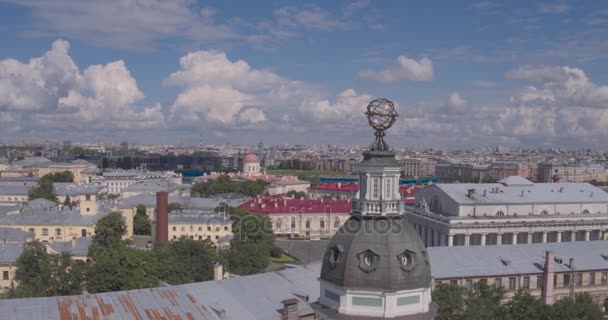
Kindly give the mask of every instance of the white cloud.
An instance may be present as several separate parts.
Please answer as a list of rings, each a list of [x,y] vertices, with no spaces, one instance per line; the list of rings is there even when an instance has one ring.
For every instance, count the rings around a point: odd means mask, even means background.
[[[135,103],[145,98],[122,60],[102,65],[90,66],[81,74],[69,55],[69,42],[62,40],[56,40],[50,50],[40,57],[31,59],[26,64],[9,58],[0,62],[0,110],[5,110],[0,116],[4,120],[19,122],[10,128],[14,132],[32,127],[40,131],[52,129],[72,130],[91,129],[109,130],[113,128],[144,128],[164,125],[164,118],[159,105],[141,109],[136,108]]]
[[[561,3],[547,3],[539,5],[539,11],[545,13],[559,14],[566,13],[568,12],[570,8],[568,5]]]
[[[448,106],[448,110],[457,113],[462,113],[467,111],[468,103],[468,101],[461,96],[460,93],[456,92],[452,92],[449,97],[447,105]]]
[[[386,83],[393,82],[398,82],[403,80],[420,81],[430,81],[434,79],[433,69],[433,65],[431,60],[427,58],[423,58],[418,61],[400,55],[397,59],[397,63],[384,70],[380,71],[367,70],[359,73],[357,77],[361,79],[372,80]]]
[[[368,95],[359,95],[352,89],[347,89],[340,93],[337,98],[335,104],[326,99],[316,100],[313,99],[305,101],[298,107],[299,112],[303,115],[319,123],[340,123],[357,121],[362,119],[366,106],[373,98]]]
[[[319,30],[325,31],[346,29],[349,28],[349,23],[333,16],[328,12],[323,10],[318,7],[303,8],[290,6],[277,9],[274,13],[275,15],[277,26],[280,28]]]
[[[97,46],[107,46],[139,49],[152,46],[158,41],[168,37],[177,37],[199,41],[214,41],[238,38],[236,32],[229,26],[225,24],[216,24],[213,19],[213,11],[209,9],[198,10],[195,0],[157,0],[135,1],[112,0],[96,1],[64,0],[3,0],[17,4],[31,9],[34,21],[28,33],[36,35],[63,36],[84,41]]]

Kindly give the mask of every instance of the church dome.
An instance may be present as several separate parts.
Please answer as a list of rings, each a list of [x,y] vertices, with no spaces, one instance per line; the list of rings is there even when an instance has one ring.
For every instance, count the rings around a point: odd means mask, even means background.
[[[321,274],[321,279],[345,289],[391,292],[421,288],[427,288],[431,286],[430,268],[425,247],[413,228],[402,216],[384,217],[369,217],[353,216],[340,228],[331,241],[323,259]]]
[[[260,163],[260,161],[257,155],[252,153],[250,153],[245,156],[243,160],[243,163]]]

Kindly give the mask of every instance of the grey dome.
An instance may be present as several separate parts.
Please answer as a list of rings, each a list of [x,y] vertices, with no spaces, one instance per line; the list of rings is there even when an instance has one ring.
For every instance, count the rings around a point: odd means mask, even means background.
[[[340,228],[331,241],[324,256],[321,273],[321,279],[343,288],[362,290],[374,290],[390,292],[420,288],[427,288],[431,286],[431,276],[427,253],[421,240],[410,224],[402,216],[380,217],[367,217],[353,216]]]

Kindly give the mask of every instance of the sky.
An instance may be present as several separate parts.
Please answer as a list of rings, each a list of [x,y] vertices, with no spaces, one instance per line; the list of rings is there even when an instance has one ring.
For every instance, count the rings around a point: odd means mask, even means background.
[[[595,148],[608,148],[608,2],[600,1],[313,1],[278,1],[113,0],[95,1],[66,0],[0,0],[0,144],[32,139],[173,144],[217,143],[256,144],[261,139],[267,144],[369,144],[374,138],[363,114],[369,101],[381,97],[393,100],[400,114],[397,121],[387,134],[388,143],[397,147],[473,147],[486,146]]]

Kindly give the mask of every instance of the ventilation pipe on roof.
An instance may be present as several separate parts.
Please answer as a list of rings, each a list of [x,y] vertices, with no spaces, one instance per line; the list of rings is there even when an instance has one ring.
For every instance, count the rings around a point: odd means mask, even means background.
[[[482,194],[484,198],[485,196],[486,198],[487,191],[488,190],[484,189]]]
[[[561,194],[564,190],[564,187],[560,187],[559,191]]]
[[[294,298],[290,298],[292,299],[287,299],[282,301],[283,307],[283,319],[288,320],[298,320],[298,300]]]
[[[475,193],[475,189],[468,189],[467,192],[467,196],[468,198],[472,198]]]
[[[592,192],[591,190],[590,197],[592,198],[594,194],[593,190]]]
[[[525,193],[523,189],[521,192],[521,197],[524,197],[524,193]]]

